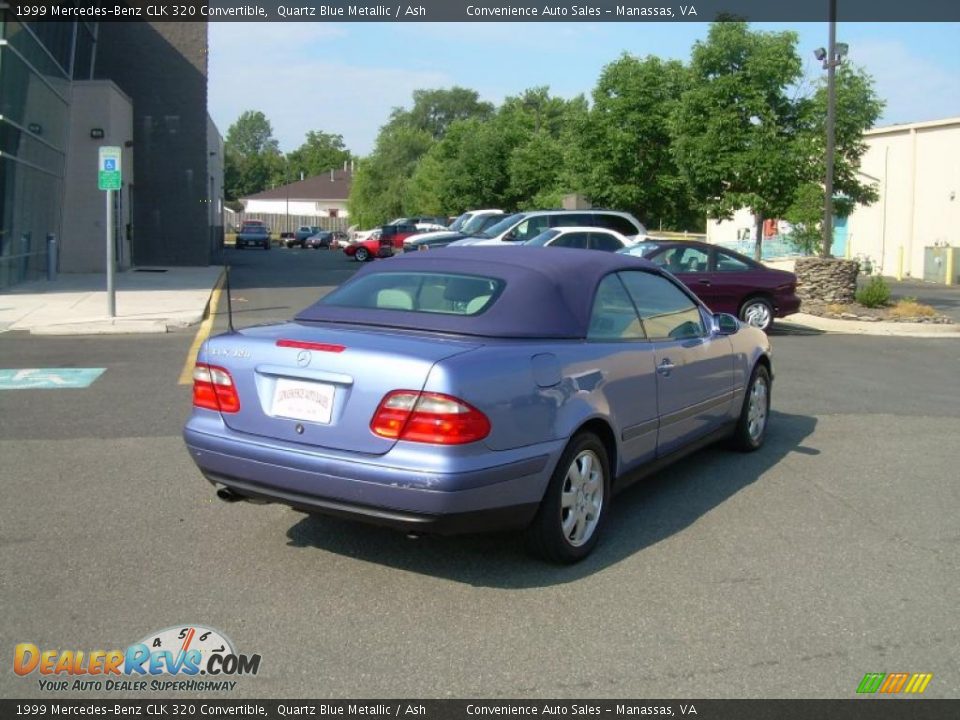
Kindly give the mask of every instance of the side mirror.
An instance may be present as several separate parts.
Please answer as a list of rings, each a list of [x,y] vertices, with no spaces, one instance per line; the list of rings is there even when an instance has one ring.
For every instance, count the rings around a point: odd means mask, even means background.
[[[714,329],[716,334],[721,335],[732,335],[739,331],[741,325],[739,320],[732,315],[725,313],[717,313],[713,315],[714,321]]]

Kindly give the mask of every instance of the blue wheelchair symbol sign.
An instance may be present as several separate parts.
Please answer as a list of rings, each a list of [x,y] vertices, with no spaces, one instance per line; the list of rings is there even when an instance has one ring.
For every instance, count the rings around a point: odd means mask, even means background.
[[[104,158],[104,171],[116,171],[116,162],[115,158]]]

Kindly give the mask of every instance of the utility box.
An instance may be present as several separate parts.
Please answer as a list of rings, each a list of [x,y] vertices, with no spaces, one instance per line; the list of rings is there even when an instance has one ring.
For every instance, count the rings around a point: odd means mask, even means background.
[[[949,285],[960,285],[960,247],[940,246],[942,247],[924,247],[924,265],[923,280]]]
[[[579,194],[568,194],[563,197],[562,204],[562,208],[566,210],[575,210],[590,209],[592,205],[586,196]]]

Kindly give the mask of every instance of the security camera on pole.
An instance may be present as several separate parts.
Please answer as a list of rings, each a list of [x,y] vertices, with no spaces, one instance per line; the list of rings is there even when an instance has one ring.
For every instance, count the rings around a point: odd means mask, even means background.
[[[98,189],[106,191],[106,264],[108,316],[112,318],[116,316],[115,307],[115,293],[114,282],[115,260],[114,237],[113,192],[121,189],[121,148],[117,146],[100,146],[98,156]]]

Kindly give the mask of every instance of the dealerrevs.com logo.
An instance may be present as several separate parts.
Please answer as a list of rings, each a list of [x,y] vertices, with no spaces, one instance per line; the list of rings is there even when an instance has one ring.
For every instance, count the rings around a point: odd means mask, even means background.
[[[124,649],[102,650],[44,649],[28,642],[16,644],[14,655],[14,673],[24,677],[37,674],[40,691],[196,691],[233,690],[238,682],[233,677],[258,674],[261,658],[259,654],[237,654],[232,643],[219,631],[199,625],[174,626],[151,634]]]

